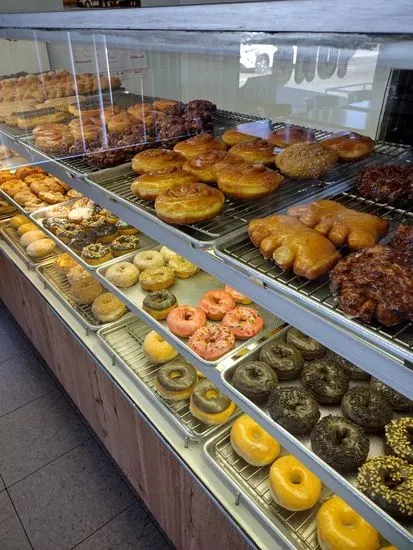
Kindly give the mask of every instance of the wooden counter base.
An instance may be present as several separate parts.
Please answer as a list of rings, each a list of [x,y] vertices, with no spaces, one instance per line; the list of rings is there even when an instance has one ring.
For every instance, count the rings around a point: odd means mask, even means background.
[[[109,378],[97,365],[92,355],[84,349],[65,324],[53,311],[41,295],[19,269],[5,255],[0,253],[0,297],[39,352],[138,493],[165,532],[179,550],[204,550],[212,548],[246,550],[250,547],[148,425],[137,413]]]

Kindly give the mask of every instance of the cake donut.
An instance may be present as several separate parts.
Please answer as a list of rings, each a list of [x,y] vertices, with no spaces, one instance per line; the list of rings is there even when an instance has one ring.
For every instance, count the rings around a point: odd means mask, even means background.
[[[317,341],[306,335],[297,329],[292,327],[288,330],[286,338],[288,342],[292,344],[298,349],[299,349],[304,359],[309,361],[323,357],[327,351],[325,347]]]
[[[255,309],[245,306],[237,306],[223,316],[222,322],[222,326],[229,328],[237,339],[248,339],[254,336],[260,332],[264,325],[264,321],[260,314]]]
[[[268,364],[276,373],[280,380],[292,380],[298,377],[300,374],[304,365],[304,360],[299,350],[293,345],[281,340],[273,340],[266,343],[262,348],[259,356],[260,360]]]
[[[223,394],[207,379],[202,379],[195,387],[191,395],[189,408],[192,415],[207,425],[214,425],[223,423],[233,414],[236,409],[235,405],[228,397]]]
[[[231,428],[230,437],[231,444],[235,452],[244,460],[249,464],[257,467],[261,467],[270,464],[279,456],[281,449],[279,443],[251,418],[245,414],[243,414],[235,420]]]
[[[208,319],[217,321],[221,321],[225,315],[235,307],[235,301],[227,292],[220,290],[211,290],[204,294],[200,301],[199,306],[205,313]]]
[[[154,267],[146,269],[141,273],[139,277],[139,281],[143,289],[150,291],[161,290],[166,289],[170,287],[174,284],[175,278],[173,270],[165,266],[160,267]]]
[[[132,263],[128,262],[120,262],[111,266],[106,270],[105,274],[105,278],[114,285],[119,288],[128,288],[136,284],[139,278],[139,271]]]
[[[165,262],[161,253],[157,251],[151,250],[143,251],[137,253],[134,257],[133,262],[136,267],[141,271],[143,271],[149,268],[161,267],[165,265]]]
[[[226,284],[224,290],[233,297],[236,303],[239,304],[248,305],[252,303],[252,300],[235,289],[227,285]]]
[[[371,387],[380,393],[390,404],[395,411],[402,412],[407,412],[413,410],[413,401],[412,401],[403,395],[395,391],[395,390],[388,386],[378,379],[372,378],[370,382]]]
[[[166,247],[167,246],[162,246],[160,250],[160,252],[163,258],[164,262],[164,263],[168,264],[171,259],[176,256],[178,256],[178,254],[172,250]]]
[[[167,316],[167,324],[170,331],[174,334],[181,337],[189,337],[198,329],[206,324],[206,314],[202,309],[186,305],[185,305],[174,308]]]
[[[232,350],[235,344],[235,336],[229,328],[208,323],[195,331],[190,338],[188,342],[189,347],[194,351],[202,358],[207,361],[212,361],[216,360]]]
[[[356,386],[348,390],[343,397],[341,402],[341,406],[344,416],[348,418],[363,428],[366,432],[373,432],[382,430],[387,423],[392,419],[392,408],[385,398],[378,392],[368,387],[360,386]]]
[[[165,340],[159,334],[154,331],[150,331],[144,338],[143,346],[143,350],[147,357],[154,363],[166,363],[176,358],[179,353]]]
[[[162,366],[157,371],[155,383],[155,388],[163,398],[173,401],[180,401],[189,398],[194,389],[198,379],[196,369],[182,358],[179,357]]]
[[[145,298],[142,305],[143,309],[153,317],[158,320],[166,319],[169,313],[179,305],[176,298],[172,293],[165,289],[162,290],[159,290],[149,293]]]
[[[96,319],[101,322],[104,323],[112,322],[118,320],[122,315],[126,313],[127,309],[121,300],[109,292],[104,292],[97,297],[94,301],[91,307],[91,310]]]
[[[320,413],[318,405],[312,393],[302,388],[295,386],[286,386],[278,388],[271,392],[268,404],[268,410],[271,417],[279,424],[291,433],[296,434],[305,434],[312,430],[320,418]]]
[[[265,363],[260,361],[251,361],[237,366],[231,380],[233,386],[240,392],[256,404],[263,404],[267,402],[270,394],[277,386],[277,376],[271,367]]]
[[[334,404],[339,403],[346,392],[349,384],[349,380],[345,372],[335,365],[322,359],[313,361],[304,365],[301,375],[301,380],[304,386],[314,394],[317,401],[323,404]]]
[[[406,417],[397,420],[393,420],[385,426],[385,440],[387,449],[389,454],[392,454],[412,464],[413,464],[413,440],[412,436],[413,432],[413,417]]]

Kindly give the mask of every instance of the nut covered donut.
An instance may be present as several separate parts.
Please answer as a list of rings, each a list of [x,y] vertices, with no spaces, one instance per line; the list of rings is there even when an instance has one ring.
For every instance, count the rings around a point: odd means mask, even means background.
[[[158,195],[155,201],[155,209],[159,218],[167,223],[179,225],[185,224],[189,224],[212,219],[221,211],[224,204],[224,196],[222,192],[207,185],[202,183],[194,183],[190,184],[178,185]]]
[[[260,332],[264,325],[264,320],[258,312],[252,308],[245,306],[238,306],[226,313],[222,320],[222,326],[229,328],[237,339],[248,339],[254,336]]]
[[[221,357],[230,351],[235,346],[235,336],[227,327],[215,325],[209,323],[196,330],[190,338],[188,342],[189,347],[194,351],[202,358],[208,361],[213,361]]]
[[[200,301],[200,308],[205,312],[208,319],[217,321],[221,321],[226,313],[235,308],[235,301],[227,292],[220,290],[212,290],[205,293]]]
[[[385,426],[385,439],[387,448],[390,453],[395,455],[412,464],[413,464],[413,417],[406,417],[391,421],[391,422]]]
[[[218,175],[217,179],[219,189],[226,195],[233,198],[246,200],[251,199],[255,199],[269,195],[279,187],[284,178],[279,172],[270,169],[261,164],[255,164],[242,163],[238,164],[228,164],[218,171]]]
[[[207,152],[212,151],[225,151],[227,148],[226,144],[222,141],[209,134],[210,133],[203,132],[175,145],[174,151],[181,154],[188,160]]]
[[[202,309],[190,306],[185,305],[174,308],[172,311],[170,311],[167,317],[167,324],[172,333],[181,337],[189,337],[198,329],[206,324],[206,317],[205,313]]]

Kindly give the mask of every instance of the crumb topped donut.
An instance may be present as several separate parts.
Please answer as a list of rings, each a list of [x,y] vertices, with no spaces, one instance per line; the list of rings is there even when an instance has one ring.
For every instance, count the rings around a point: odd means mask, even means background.
[[[323,359],[319,359],[304,365],[301,375],[301,380],[304,386],[314,394],[317,401],[323,404],[334,404],[339,403],[346,392],[349,384],[349,380],[345,372],[340,369],[335,365]]]

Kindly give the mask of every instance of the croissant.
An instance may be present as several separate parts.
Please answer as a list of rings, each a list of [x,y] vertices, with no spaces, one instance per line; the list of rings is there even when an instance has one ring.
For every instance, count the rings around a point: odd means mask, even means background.
[[[389,229],[389,222],[374,215],[359,212],[348,208],[337,202],[329,200],[321,200],[308,204],[295,206],[288,209],[288,215],[296,217],[305,225],[315,229],[315,231],[324,235],[333,243],[337,246],[342,246],[346,245],[352,250],[357,250],[375,245],[380,239],[386,235]]]
[[[324,274],[337,263],[341,256],[332,243],[326,238],[303,224],[295,218],[287,215],[274,215],[266,218],[252,220],[249,224],[249,233],[251,240],[255,246],[259,247],[264,257],[268,258],[272,256],[275,262],[284,270],[292,268],[295,274],[313,280]]]

